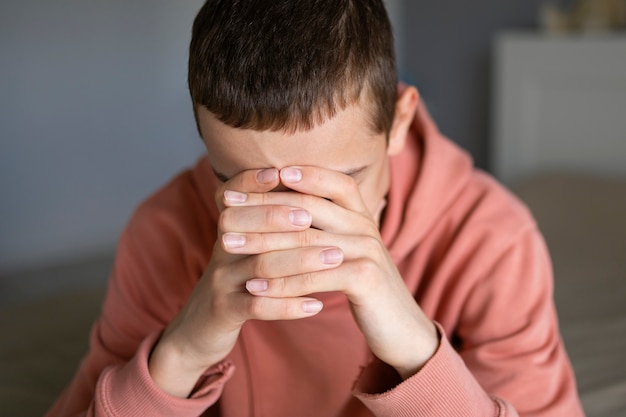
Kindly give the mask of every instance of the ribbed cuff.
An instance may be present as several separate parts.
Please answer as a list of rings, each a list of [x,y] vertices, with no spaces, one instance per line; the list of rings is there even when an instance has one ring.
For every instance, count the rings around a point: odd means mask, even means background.
[[[498,405],[487,394],[469,371],[460,357],[454,350],[447,339],[441,326],[437,324],[441,337],[440,345],[433,356],[418,373],[384,392],[365,392],[372,384],[376,372],[372,373],[370,367],[387,366],[378,360],[379,364],[370,364],[364,371],[355,387],[354,395],[363,402],[366,407],[378,417],[429,417],[452,416],[489,416],[498,415]]]
[[[141,343],[135,356],[127,364],[109,367],[102,374],[97,384],[95,404],[97,411],[107,416],[175,416],[180,417],[197,416],[216,403],[222,392],[224,384],[232,376],[234,369],[232,362],[225,360],[210,368],[203,374],[189,399],[185,399],[172,396],[161,390],[153,381],[148,371],[148,356],[161,333],[155,333]]]

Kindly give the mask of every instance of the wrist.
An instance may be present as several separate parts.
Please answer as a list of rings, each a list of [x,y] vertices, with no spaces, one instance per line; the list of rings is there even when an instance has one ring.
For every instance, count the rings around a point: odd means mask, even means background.
[[[192,361],[189,356],[185,354],[184,350],[178,348],[172,341],[161,338],[154,347],[148,359],[148,370],[155,384],[165,392],[173,396],[181,398],[187,398],[191,393],[198,380],[208,367],[197,364]]]
[[[432,321],[429,321],[427,326],[424,329],[424,336],[420,337],[419,349],[416,349],[414,355],[401,365],[393,366],[404,381],[407,379],[418,373],[429,360],[435,355],[440,343],[440,335],[438,329]]]

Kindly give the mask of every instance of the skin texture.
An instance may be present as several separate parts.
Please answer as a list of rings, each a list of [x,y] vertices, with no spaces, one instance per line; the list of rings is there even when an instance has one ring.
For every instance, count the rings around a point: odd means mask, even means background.
[[[305,319],[318,313],[324,306],[308,294],[335,291],[343,293],[349,301],[354,318],[375,355],[394,368],[405,379],[416,373],[434,353],[439,343],[435,326],[423,313],[406,287],[380,237],[379,225],[389,187],[389,156],[401,150],[417,104],[417,90],[408,87],[399,97],[393,126],[387,141],[383,133],[375,134],[367,127],[366,114],[359,105],[351,106],[312,130],[293,133],[236,129],[225,125],[203,108],[198,109],[199,125],[213,168],[224,181],[215,193],[219,211],[218,236],[209,265],[182,310],[168,326],[151,354],[149,368],[154,381],[165,391],[180,398],[189,396],[197,380],[206,369],[224,359],[233,348],[242,325],[249,319],[266,320]]]

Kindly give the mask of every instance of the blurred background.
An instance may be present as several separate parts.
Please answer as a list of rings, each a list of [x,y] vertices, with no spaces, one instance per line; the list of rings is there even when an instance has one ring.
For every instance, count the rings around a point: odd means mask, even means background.
[[[138,203],[201,155],[203,149],[196,131],[186,84],[186,62],[191,23],[203,1],[136,0],[132,1],[0,0],[0,313],[0,359],[0,415],[29,415],[22,406],[6,405],[28,399],[33,407],[45,407],[71,375],[77,356],[85,350],[87,328],[97,312],[119,234]],[[395,29],[400,78],[417,86],[441,130],[473,156],[477,166],[495,175],[529,204],[544,232],[554,259],[557,282],[556,296],[566,343],[573,358],[586,409],[591,416],[625,416],[626,364],[609,361],[626,351],[626,336],[615,342],[615,334],[626,334],[626,272],[626,37],[623,31],[626,9],[624,0],[553,1],[535,0],[445,0],[433,1],[385,0]],[[23,366],[42,345],[58,337],[67,342],[52,349],[52,360],[39,365],[39,371],[24,372]],[[607,363],[589,362],[586,357],[604,357]],[[603,343],[589,344],[593,339],[604,338]],[[24,361],[16,360],[17,352],[23,352]],[[28,385],[28,396],[18,389]]]
[[[96,255],[112,248],[123,225],[137,203],[182,168],[192,163],[202,150],[195,129],[186,84],[186,61],[191,21],[203,1],[90,1],[86,2],[31,0],[16,2],[0,2],[0,276]],[[541,0],[500,0],[416,2],[400,0],[386,0],[395,27],[400,75],[407,82],[416,84],[443,132],[472,153],[478,166],[489,169],[489,111],[492,75],[491,58],[494,35],[505,29],[536,29]]]

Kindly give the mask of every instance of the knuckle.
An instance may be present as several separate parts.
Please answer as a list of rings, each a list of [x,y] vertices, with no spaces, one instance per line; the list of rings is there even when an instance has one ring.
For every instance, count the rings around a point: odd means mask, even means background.
[[[218,264],[213,266],[209,272],[208,270],[208,275],[210,282],[215,283],[220,282],[222,279],[226,274],[226,266],[222,264]]]
[[[311,237],[309,233],[308,234],[309,230],[305,230],[307,231],[298,232],[297,239],[298,243],[297,243],[299,247],[307,247],[312,246],[311,243]]]
[[[271,206],[265,206],[264,211],[264,220],[267,225],[273,225],[277,217],[275,210],[275,208]]]
[[[328,239],[324,239],[324,232],[317,229],[310,228],[304,231],[299,232],[298,238],[298,242],[297,242],[300,247],[311,247],[324,246],[328,243]]]
[[[378,258],[381,251],[381,244],[380,240],[370,235],[363,236],[363,247],[367,258],[374,259]]]
[[[288,295],[288,286],[286,278],[272,278],[269,284],[269,289],[273,296],[279,296],[283,297]]]
[[[265,257],[261,255],[257,255],[250,258],[253,261],[252,272],[256,278],[270,278],[269,274],[269,270],[271,262]]]
[[[225,265],[214,265],[213,267],[206,271],[203,275],[204,282],[208,287],[211,293],[216,293],[223,285],[228,275],[227,269]]]
[[[228,208],[224,209],[219,215],[218,220],[218,230],[224,231],[227,230],[228,226],[229,225],[232,218],[232,209]]]
[[[255,197],[258,201],[257,202],[258,205],[262,206],[269,205],[269,199],[270,197],[268,193],[259,193],[255,195]]]
[[[210,306],[210,312],[212,316],[217,316],[223,313],[229,309],[229,301],[227,297],[221,296],[215,296],[209,304]]]
[[[264,297],[248,296],[247,310],[248,314],[251,318],[261,319],[265,318],[266,310],[266,300]]]
[[[315,288],[316,282],[316,275],[313,271],[308,273],[301,274],[299,281],[300,289],[302,294],[310,293]]]
[[[272,320],[289,319],[295,317],[295,309],[289,300],[271,299],[263,297],[257,297],[251,296],[247,304],[247,312],[250,318],[261,320]]]
[[[282,302],[278,303],[276,314],[282,319],[290,318],[293,314],[293,309],[291,303],[288,302],[288,300],[282,300],[280,301]]]
[[[374,262],[368,259],[362,258],[353,263],[354,272],[351,279],[348,279],[346,285],[346,290],[355,297],[359,298],[375,289],[378,284],[378,277],[376,273],[377,268]]]
[[[252,240],[255,241],[255,247],[257,247],[259,251],[263,252],[270,248],[272,244],[271,236],[267,234],[263,233],[260,233],[255,235],[251,236]]]
[[[359,277],[359,280],[365,280],[369,281],[375,279],[377,270],[377,265],[372,259],[368,258],[360,258],[356,263],[357,276]]]

